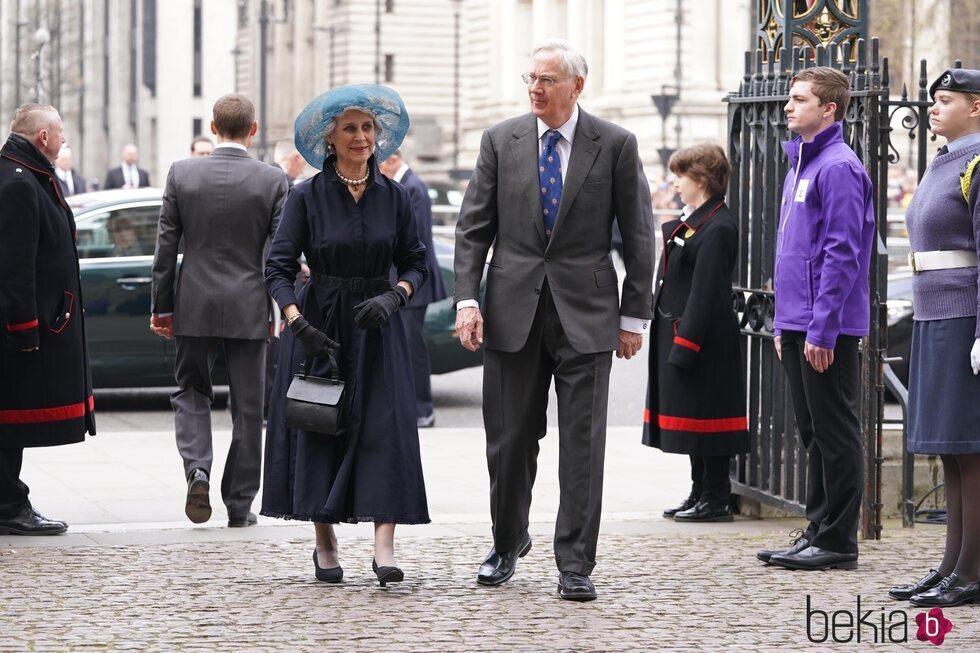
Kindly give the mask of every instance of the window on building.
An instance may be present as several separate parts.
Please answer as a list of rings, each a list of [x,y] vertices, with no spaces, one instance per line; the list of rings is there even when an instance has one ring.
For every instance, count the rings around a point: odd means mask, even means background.
[[[193,14],[193,97],[202,97],[202,84],[203,70],[202,53],[202,0],[195,0]]]
[[[385,5],[385,9],[386,13],[390,13],[389,14],[394,12],[394,0],[386,0]]]
[[[384,64],[384,82],[389,83],[394,82],[394,76],[395,58],[393,54],[386,54]]]
[[[192,122],[192,139],[203,134],[203,122],[201,118],[194,118]]]

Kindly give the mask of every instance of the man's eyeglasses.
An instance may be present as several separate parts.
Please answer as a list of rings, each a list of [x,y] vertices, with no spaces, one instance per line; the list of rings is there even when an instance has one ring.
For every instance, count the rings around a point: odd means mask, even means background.
[[[556,84],[565,80],[561,80],[548,76],[539,76],[533,73],[524,73],[521,77],[525,84],[529,86],[533,86],[537,84],[543,88],[548,89],[552,87]]]

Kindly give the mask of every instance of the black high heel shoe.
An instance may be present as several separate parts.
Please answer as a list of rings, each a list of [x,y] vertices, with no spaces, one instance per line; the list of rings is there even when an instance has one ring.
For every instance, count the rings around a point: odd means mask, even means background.
[[[340,583],[343,577],[343,570],[341,566],[324,569],[319,566],[316,551],[314,549],[313,556],[313,560],[315,567],[315,575],[318,580],[329,583]]]
[[[404,573],[400,568],[391,566],[378,566],[375,559],[372,559],[372,569],[376,574],[380,587],[386,587],[387,582],[402,582],[404,579]]]

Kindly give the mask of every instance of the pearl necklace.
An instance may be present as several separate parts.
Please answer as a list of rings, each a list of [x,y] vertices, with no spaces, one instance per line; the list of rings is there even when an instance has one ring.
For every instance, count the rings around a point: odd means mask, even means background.
[[[340,173],[336,163],[334,163],[334,168],[338,178],[355,192],[359,190],[361,185],[365,183],[370,176],[370,168],[368,168],[366,174],[360,179],[351,179]]]

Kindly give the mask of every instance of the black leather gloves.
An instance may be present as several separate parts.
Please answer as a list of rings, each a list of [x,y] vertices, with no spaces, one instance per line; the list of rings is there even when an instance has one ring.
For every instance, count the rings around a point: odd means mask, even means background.
[[[408,303],[408,293],[402,286],[395,286],[390,290],[380,295],[368,299],[354,307],[355,315],[354,320],[356,326],[362,329],[371,329],[380,327],[401,307]]]
[[[289,326],[297,340],[302,344],[306,358],[312,358],[323,355],[327,355],[331,349],[339,348],[340,344],[330,338],[325,334],[310,325],[304,317],[300,316],[292,322]]]

